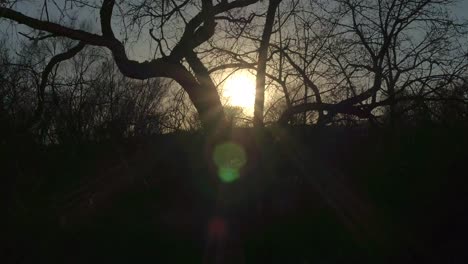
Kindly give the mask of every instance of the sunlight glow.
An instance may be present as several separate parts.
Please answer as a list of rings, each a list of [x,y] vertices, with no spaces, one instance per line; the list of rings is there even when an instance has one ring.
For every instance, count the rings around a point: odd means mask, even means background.
[[[223,92],[223,96],[227,101],[229,105],[242,107],[247,112],[251,112],[253,111],[255,96],[255,76],[247,71],[237,71],[227,78],[224,83]]]

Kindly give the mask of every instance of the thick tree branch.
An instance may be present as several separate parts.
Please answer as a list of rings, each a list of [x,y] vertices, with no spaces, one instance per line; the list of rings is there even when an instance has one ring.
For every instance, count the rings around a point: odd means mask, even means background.
[[[248,6],[259,1],[260,0],[239,0],[230,2],[224,1],[214,6],[212,4],[212,0],[203,0],[202,5],[202,11],[196,15],[187,23],[182,36],[177,45],[175,46],[170,55],[171,60],[180,60],[185,56],[185,52],[190,51],[206,41],[213,36],[216,24],[214,21],[215,19],[215,15],[237,8]]]
[[[68,38],[85,42],[88,44],[96,46],[112,46],[112,43],[107,40],[101,36],[87,32],[86,31],[69,28],[52,22],[44,21],[27,16],[21,13],[5,7],[0,7],[0,17],[6,18],[34,29],[45,31],[56,35]]]
[[[111,40],[115,40],[115,38],[114,34],[112,30],[111,22],[113,9],[115,4],[115,0],[104,0],[100,11],[100,15],[101,19],[100,18],[101,26],[101,30],[104,37]]]
[[[337,104],[319,103],[316,102],[312,103],[305,103],[293,106],[285,110],[278,121],[280,124],[285,125],[290,120],[292,116],[296,114],[301,113],[308,111],[317,111],[321,112],[326,111],[328,112],[327,116],[333,116],[339,113],[345,114],[352,115],[362,118],[368,118],[372,116],[368,110],[364,110],[359,107],[348,105]]]
[[[79,44],[67,51],[63,53],[56,55],[49,61],[41,75],[41,80],[40,84],[38,88],[38,103],[34,117],[33,123],[38,122],[41,117],[43,113],[44,109],[45,93],[45,89],[47,85],[49,75],[54,67],[58,64],[73,57],[82,50],[85,46],[84,42],[80,42]]]

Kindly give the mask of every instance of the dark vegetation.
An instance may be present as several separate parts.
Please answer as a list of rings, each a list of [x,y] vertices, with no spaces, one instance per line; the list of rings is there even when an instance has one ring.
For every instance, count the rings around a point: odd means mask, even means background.
[[[381,129],[331,127],[325,128],[311,128],[271,129],[259,138],[249,129],[235,129],[230,138],[246,148],[248,159],[239,179],[232,183],[224,183],[217,178],[204,137],[198,133],[180,133],[141,138],[131,138],[117,143],[107,142],[69,146],[34,147],[29,143],[2,144],[3,193],[7,202],[1,239],[6,243],[4,259],[18,263],[57,262],[140,262],[147,261],[181,263],[200,263],[207,257],[217,257],[225,263],[244,261],[248,263],[352,263],[356,262],[411,263],[463,263],[468,257],[465,250],[468,220],[466,172],[467,127],[450,128],[432,125],[409,128],[397,132]],[[229,227],[225,240],[216,246],[209,234],[210,222],[215,217],[224,219]]]

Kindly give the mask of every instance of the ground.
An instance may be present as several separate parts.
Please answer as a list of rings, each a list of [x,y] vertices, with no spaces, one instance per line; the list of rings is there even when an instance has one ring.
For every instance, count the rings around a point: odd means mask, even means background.
[[[224,162],[213,157],[217,145],[199,133],[181,133],[73,146],[34,146],[27,143],[4,144],[1,151],[5,184],[2,189],[6,203],[3,230],[3,263],[81,263],[85,262],[234,263],[465,263],[468,258],[464,245],[468,242],[467,182],[465,168],[468,139],[464,128],[423,127],[392,131],[381,129],[332,127],[322,128],[271,128],[260,134],[248,129],[235,129],[227,140],[243,150],[245,162],[229,151],[224,153]],[[228,166],[239,174],[231,180],[225,182],[219,175],[221,166]]]

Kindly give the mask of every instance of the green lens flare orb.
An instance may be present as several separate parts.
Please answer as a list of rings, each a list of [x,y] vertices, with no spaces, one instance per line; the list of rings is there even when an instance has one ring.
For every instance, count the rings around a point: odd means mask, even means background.
[[[240,175],[240,170],[245,164],[247,160],[246,153],[242,147],[234,143],[230,142],[226,142],[216,146],[213,155],[213,159],[215,163],[218,168],[218,175],[223,182],[228,183],[232,182],[238,179]]]
[[[229,183],[234,181],[239,178],[239,171],[235,169],[231,168],[224,168],[222,167],[218,169],[218,174],[222,181],[226,183]]]

